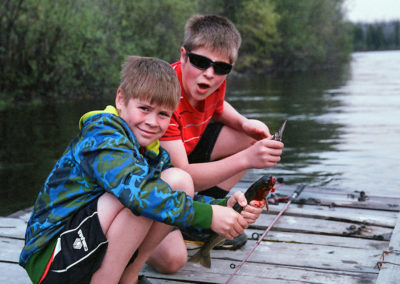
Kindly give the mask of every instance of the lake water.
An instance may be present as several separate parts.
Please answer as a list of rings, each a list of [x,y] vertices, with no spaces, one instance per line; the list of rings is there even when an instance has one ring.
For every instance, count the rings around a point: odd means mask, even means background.
[[[285,147],[281,162],[274,169],[252,170],[244,177],[252,181],[262,174],[272,174],[283,178],[286,184],[305,183],[323,190],[328,188],[351,192],[364,190],[368,195],[400,196],[400,156],[399,152],[400,132],[400,51],[354,53],[350,64],[339,69],[326,72],[313,72],[252,78],[229,78],[227,94],[227,100],[242,113],[251,118],[259,119],[267,123],[273,134],[286,118],[288,122],[284,135]],[[103,108],[107,104],[113,104],[113,93],[109,98],[105,98],[56,104],[52,103],[34,106],[18,105],[0,113],[0,215],[5,215],[32,205],[36,196],[49,172],[58,158],[77,131],[78,120],[82,114],[90,110]]]

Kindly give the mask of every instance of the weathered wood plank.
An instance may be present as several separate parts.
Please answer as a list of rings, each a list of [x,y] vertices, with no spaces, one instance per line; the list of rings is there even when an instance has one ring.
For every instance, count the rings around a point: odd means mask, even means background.
[[[319,234],[341,235],[346,236],[355,236],[365,238],[374,239],[389,240],[393,229],[384,227],[376,226],[364,225],[335,221],[314,219],[314,218],[290,216],[282,215],[278,221],[271,230],[278,231],[286,231]],[[250,228],[264,229],[272,222],[276,215],[266,214],[261,214],[255,223],[250,226]]]
[[[399,216],[389,244],[389,248],[387,249],[387,253],[383,252],[382,257],[378,260],[383,262],[382,263],[378,278],[376,284],[394,284],[400,282],[400,212]]]
[[[26,222],[21,219],[14,218],[0,217],[0,237],[7,237],[20,239],[24,239],[24,237],[26,229]]]
[[[311,244],[285,243],[262,241],[247,261],[251,262],[298,267],[303,267],[319,269],[327,269],[339,271],[356,272],[378,273],[378,269],[376,266],[376,261],[382,251],[375,249],[371,249],[367,250],[363,249],[336,247]],[[213,259],[228,259],[237,261],[241,261],[255,244],[255,241],[249,240],[244,247],[236,251],[218,250],[212,250],[211,255]]]
[[[32,212],[33,207],[31,207],[21,210],[18,211],[6,217],[13,218],[18,218],[26,222],[27,223],[29,219]]]
[[[304,233],[287,232],[277,231],[269,231],[264,240],[279,242],[288,242],[295,243],[310,244],[330,246],[348,248],[368,249],[372,249],[383,250],[388,248],[389,241],[383,241],[368,239],[364,239],[353,237],[344,238],[340,236],[324,235],[312,235]],[[263,230],[252,229],[248,229],[245,231],[249,239],[258,240],[259,238],[264,232]]]
[[[366,209],[347,208],[341,207],[335,207],[312,205],[293,204],[285,211],[284,215],[289,216],[296,216],[311,217],[317,219],[326,219],[338,221],[345,221],[379,226],[394,227],[397,221],[398,213],[393,211],[382,211]],[[285,204],[286,203],[281,203],[278,205],[269,205],[269,210],[268,214],[277,215],[281,211]]]
[[[30,284],[32,283],[29,278],[29,277],[26,272],[22,267],[17,264],[15,264],[5,263],[0,261],[0,283],[15,284]]]
[[[362,199],[360,195],[361,191],[356,191],[352,193],[335,193],[331,191],[322,190],[313,188],[306,187],[298,199],[293,203],[308,204],[317,204],[331,206],[342,207],[346,207],[368,209],[375,209],[393,211],[400,211],[400,198],[396,197],[392,197],[378,196],[367,193],[364,195],[365,200]],[[278,193],[289,195],[293,192],[294,188],[283,186],[277,190]]]
[[[234,277],[230,283],[275,283],[279,284],[284,283],[340,283],[344,284],[351,283],[374,283],[377,273],[369,273],[334,271],[326,269],[315,269],[307,267],[294,267],[282,265],[278,265],[257,263],[252,263],[242,267],[238,274]],[[213,259],[213,263],[210,269],[205,268],[199,265],[188,262],[183,269],[176,273],[167,275],[157,273],[150,266],[145,266],[141,271],[146,275],[157,278],[162,279],[180,280],[187,281],[191,283],[225,283],[234,270],[230,268],[231,264],[239,265],[240,262],[229,260]]]
[[[345,192],[338,190],[329,190],[309,187],[307,186],[301,194],[299,198],[293,202],[298,204],[321,205],[341,207],[382,210],[395,211],[400,211],[400,197],[395,197],[377,196],[370,193],[366,192],[364,196],[360,196],[361,191],[355,191],[351,193]],[[284,195],[291,195],[297,187],[285,185],[280,185],[275,192]],[[245,183],[241,183],[236,186],[235,187],[234,191],[238,190],[243,191],[247,189],[249,184]]]
[[[11,262],[18,263],[19,259],[19,255],[24,245],[24,241],[20,240],[1,237],[0,238],[0,261],[7,262]]]
[[[146,276],[152,284],[177,284],[188,283],[185,281],[186,282],[181,281],[177,281],[164,279],[160,279],[154,278],[147,276]]]
[[[349,194],[339,190],[324,191],[314,188],[306,188],[296,203],[292,204],[259,246],[231,283],[375,283],[379,277],[377,284],[398,283],[400,256],[400,227],[399,223],[400,197],[390,198],[369,195],[365,200],[358,201],[359,191]],[[143,268],[144,273],[149,276],[152,283],[224,283],[233,271],[229,264],[238,265],[256,242],[251,238],[243,249],[235,251],[212,250],[212,269],[207,269],[197,264],[189,263],[179,272],[171,275],[158,274],[148,267]],[[25,271],[17,265],[19,253],[23,246],[23,241],[30,210],[24,210],[8,218],[0,217],[0,283],[30,283]],[[245,231],[250,239],[253,233],[262,234],[285,204],[270,207],[271,211],[267,214],[262,214],[255,224]],[[296,187],[282,186],[277,189],[278,193],[290,195]],[[383,251],[391,251],[385,257],[381,272],[376,265]],[[248,184],[242,188],[247,190]],[[17,282],[10,282],[11,278]]]

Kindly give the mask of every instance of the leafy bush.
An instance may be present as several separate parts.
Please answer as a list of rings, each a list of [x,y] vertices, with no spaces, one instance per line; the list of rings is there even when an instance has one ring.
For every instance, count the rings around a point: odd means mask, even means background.
[[[72,97],[76,99],[83,96],[99,96],[115,92],[118,85],[121,63],[127,55],[136,55],[158,57],[170,62],[176,61],[179,57],[179,48],[183,38],[183,31],[186,20],[194,13],[210,13],[224,15],[233,21],[241,33],[243,39],[238,61],[235,70],[239,72],[251,72],[264,73],[273,70],[295,70],[329,66],[346,60],[350,51],[350,32],[343,20],[342,0],[199,0],[195,1],[175,0],[152,1],[141,0],[3,0],[0,5],[0,101],[27,100]]]

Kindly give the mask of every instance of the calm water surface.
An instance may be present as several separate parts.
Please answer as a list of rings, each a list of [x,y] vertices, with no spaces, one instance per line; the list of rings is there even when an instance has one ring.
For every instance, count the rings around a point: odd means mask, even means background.
[[[274,76],[265,78],[230,78],[228,84],[227,99],[242,113],[251,118],[256,118],[266,122],[273,133],[286,118],[288,122],[284,137],[285,147],[281,163],[273,169],[251,170],[245,177],[251,181],[263,174],[273,174],[284,179],[287,184],[307,183],[323,190],[327,188],[348,191],[363,190],[370,195],[400,196],[400,156],[399,152],[400,132],[400,51],[354,53],[351,64],[338,70],[328,72],[306,73]],[[84,101],[36,106],[16,106],[0,113],[0,215],[5,215],[32,205],[36,196],[49,172],[69,142],[77,132],[77,124],[81,115],[90,110],[103,108],[107,104],[113,104],[113,94],[108,98],[96,99],[89,101]]]

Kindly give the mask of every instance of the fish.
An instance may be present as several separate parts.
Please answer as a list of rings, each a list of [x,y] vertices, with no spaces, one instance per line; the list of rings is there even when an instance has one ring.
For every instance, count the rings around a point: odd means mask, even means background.
[[[281,141],[282,141],[283,134],[287,121],[288,120],[285,120],[277,132],[273,135],[272,140]]]
[[[260,201],[265,200],[269,193],[275,191],[274,186],[276,182],[276,178],[273,176],[262,176],[248,188],[244,194],[248,203],[254,200]],[[192,256],[189,260],[191,262],[199,263],[203,266],[209,268],[211,267],[211,260],[210,251],[216,246],[224,242],[225,238],[221,236],[214,232],[212,232],[210,236],[204,244],[197,253]],[[237,202],[232,208],[239,213],[244,209]],[[268,202],[266,202],[267,209],[268,211]]]

